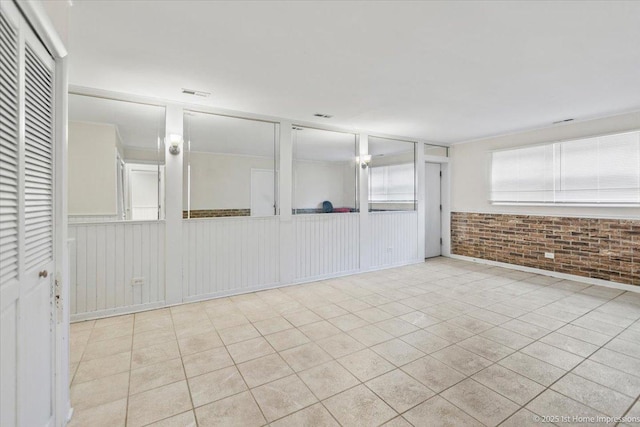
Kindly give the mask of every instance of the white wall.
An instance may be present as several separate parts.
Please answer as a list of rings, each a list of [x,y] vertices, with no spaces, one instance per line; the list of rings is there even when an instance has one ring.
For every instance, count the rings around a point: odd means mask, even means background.
[[[320,161],[294,160],[294,187],[293,208],[298,209],[312,209],[321,208],[323,201],[327,200],[331,202],[335,208],[344,207],[355,208],[355,185],[356,179],[354,162],[338,162]]]
[[[191,210],[214,209],[250,209],[251,169],[274,169],[274,158],[191,152],[189,156],[191,175]],[[187,207],[187,176],[188,170],[185,166],[183,185],[183,204],[185,211]]]
[[[69,122],[68,137],[68,181],[69,185],[68,194],[68,214],[73,215],[117,215],[116,182],[117,176],[116,159],[117,141],[116,128],[112,125],[78,122]]]
[[[587,121],[572,123],[515,134],[483,139],[457,144],[451,147],[452,171],[451,210],[461,212],[506,213],[563,216],[630,218],[640,218],[640,208],[538,206],[515,206],[493,205],[489,202],[490,192],[490,154],[492,150],[565,140],[640,129],[640,112],[627,114]]]

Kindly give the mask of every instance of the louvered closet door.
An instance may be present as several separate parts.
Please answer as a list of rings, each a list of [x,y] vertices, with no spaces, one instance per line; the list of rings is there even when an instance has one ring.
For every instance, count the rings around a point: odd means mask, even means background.
[[[54,85],[54,62],[32,32],[26,28],[24,50],[24,124],[23,167],[20,176],[23,183],[23,223],[24,235],[22,269],[24,276],[21,280],[20,304],[21,338],[25,346],[20,353],[20,361],[26,369],[20,371],[24,381],[20,396],[19,425],[30,426],[43,426],[49,423],[53,414],[54,354],[53,287],[54,266],[53,251],[53,187],[54,165],[53,161]]]
[[[16,409],[17,405],[17,332],[18,319],[17,301],[19,293],[19,264],[18,260],[19,250],[18,238],[19,192],[19,150],[18,137],[19,133],[18,94],[18,23],[6,14],[4,9],[0,9],[0,82],[0,344],[0,426],[14,426],[17,421]]]

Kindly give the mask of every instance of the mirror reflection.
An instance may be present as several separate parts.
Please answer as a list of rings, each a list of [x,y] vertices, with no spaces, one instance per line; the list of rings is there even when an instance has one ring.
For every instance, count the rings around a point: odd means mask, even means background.
[[[292,131],[293,135],[293,188],[292,205],[294,214],[339,213],[352,212],[356,211],[357,203],[357,193],[356,136],[352,134],[295,126]]]
[[[164,219],[164,151],[165,111],[163,107],[75,94],[69,94],[68,156],[68,209],[70,222],[84,222]]]
[[[184,130],[185,150],[184,161],[183,218],[209,218],[243,216],[274,216],[277,212],[277,127],[276,123],[197,112],[187,111],[184,118]]]
[[[415,181],[415,143],[411,142],[369,136],[369,153],[371,157],[369,165],[369,211],[404,211],[416,209]]]

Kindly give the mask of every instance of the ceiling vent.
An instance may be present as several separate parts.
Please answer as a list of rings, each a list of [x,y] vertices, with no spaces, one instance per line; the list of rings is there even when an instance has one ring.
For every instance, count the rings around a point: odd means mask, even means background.
[[[295,126],[292,126],[292,130],[300,131],[305,130],[301,127]]]
[[[184,94],[202,97],[205,98],[209,97],[211,94],[212,93],[201,91],[199,91],[191,89],[182,88],[182,93]]]
[[[553,122],[552,124],[558,124],[568,122],[570,122],[574,120],[573,118],[568,118],[570,119],[566,119]]]
[[[315,117],[324,118],[328,119],[334,117],[331,115],[320,113],[315,113],[314,115]]]

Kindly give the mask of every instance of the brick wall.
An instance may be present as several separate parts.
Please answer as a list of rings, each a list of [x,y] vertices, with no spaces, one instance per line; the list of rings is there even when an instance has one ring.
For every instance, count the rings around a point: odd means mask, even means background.
[[[190,218],[202,218],[225,217],[250,216],[250,209],[216,209],[212,210],[190,210]],[[183,210],[183,218],[188,218],[188,212]]]
[[[452,253],[472,257],[594,278],[635,285],[640,285],[640,220],[594,219],[538,216],[452,212],[451,217]],[[554,252],[555,259],[544,258],[544,252]]]

